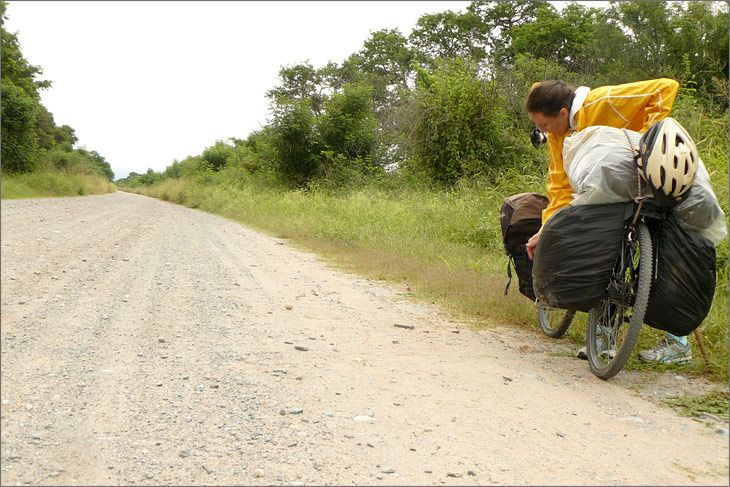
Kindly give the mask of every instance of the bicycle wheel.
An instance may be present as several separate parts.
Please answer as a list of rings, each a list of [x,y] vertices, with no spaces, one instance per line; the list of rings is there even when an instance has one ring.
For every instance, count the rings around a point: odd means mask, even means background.
[[[595,307],[589,311],[587,338],[588,361],[592,374],[605,380],[615,376],[625,365],[636,343],[647,307],[651,283],[653,254],[650,233],[645,224],[639,222],[636,227],[636,239],[625,238],[620,262],[611,279],[606,297]]]
[[[559,338],[563,336],[569,327],[575,315],[575,311],[549,307],[538,303],[538,317],[541,328],[544,334],[553,338]]]

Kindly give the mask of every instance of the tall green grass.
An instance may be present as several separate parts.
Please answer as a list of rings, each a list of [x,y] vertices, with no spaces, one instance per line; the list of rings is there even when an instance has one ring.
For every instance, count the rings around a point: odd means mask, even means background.
[[[375,278],[399,283],[417,297],[433,301],[481,326],[497,323],[511,323],[539,330],[535,310],[513,285],[509,295],[504,296],[507,260],[502,248],[499,213],[504,197],[523,191],[543,192],[544,179],[541,175],[529,176],[510,171],[495,183],[470,182],[452,190],[421,189],[372,183],[350,190],[288,190],[241,176],[235,179],[224,173],[202,181],[193,179],[169,179],[150,187],[138,187],[134,191],[225,216],[279,237],[286,238],[306,249],[328,256],[345,269]],[[727,380],[728,334],[727,261],[721,271],[714,305],[702,328],[711,356],[710,364],[697,360],[684,370],[719,380]],[[639,347],[652,347],[663,334],[644,326]],[[583,340],[585,318],[580,318],[568,333],[577,342]],[[647,367],[636,362],[630,362],[628,368]],[[695,347],[694,353],[698,359],[701,353]],[[723,206],[727,212],[727,194]]]
[[[99,175],[85,174],[76,174],[59,171],[44,171],[19,174],[2,174],[0,189],[0,195],[4,199],[50,197],[88,195],[109,193],[116,191],[116,186],[108,180]]]

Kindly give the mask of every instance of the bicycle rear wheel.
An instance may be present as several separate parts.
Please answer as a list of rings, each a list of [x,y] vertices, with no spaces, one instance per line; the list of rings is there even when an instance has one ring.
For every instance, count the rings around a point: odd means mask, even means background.
[[[569,327],[575,315],[575,311],[549,307],[539,303],[537,305],[539,322],[542,330],[545,335],[554,338],[559,338],[563,336]]]
[[[622,258],[611,279],[606,297],[595,307],[590,310],[588,319],[587,342],[588,360],[591,371],[596,376],[605,380],[615,376],[625,365],[636,343],[647,307],[651,283],[653,256],[651,237],[648,229],[644,223],[638,223],[636,227],[636,239],[625,238]]]

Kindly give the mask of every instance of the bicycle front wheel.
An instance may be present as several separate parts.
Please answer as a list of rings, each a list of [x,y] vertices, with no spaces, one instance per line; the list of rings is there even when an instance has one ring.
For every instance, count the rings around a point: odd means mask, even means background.
[[[587,340],[588,361],[592,373],[603,380],[609,379],[619,373],[626,363],[636,343],[646,312],[651,284],[653,253],[650,232],[644,223],[638,223],[636,227],[636,239],[627,237],[624,242],[621,258],[611,279],[606,297],[595,307],[590,310],[588,319]]]
[[[538,303],[537,305],[538,311],[538,316],[541,329],[545,335],[554,338],[559,338],[563,336],[569,327],[575,315],[575,311],[549,307]]]

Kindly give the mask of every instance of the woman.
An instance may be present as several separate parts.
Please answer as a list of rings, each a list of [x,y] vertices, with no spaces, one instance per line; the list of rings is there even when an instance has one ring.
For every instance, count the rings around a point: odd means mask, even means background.
[[[549,203],[542,215],[542,225],[559,209],[569,204],[573,198],[573,190],[563,166],[562,150],[565,137],[590,126],[601,125],[627,129],[643,133],[655,122],[667,117],[670,113],[679,88],[679,82],[671,79],[662,78],[591,89],[583,86],[574,90],[560,80],[549,80],[534,84],[526,101],[528,116],[542,132],[547,133],[549,159],[550,163],[546,186]],[[648,361],[667,363],[682,363],[692,359],[686,337],[676,337],[668,334],[667,340],[652,350],[640,352],[640,357]],[[540,237],[540,231],[527,242],[527,255],[531,260]]]

